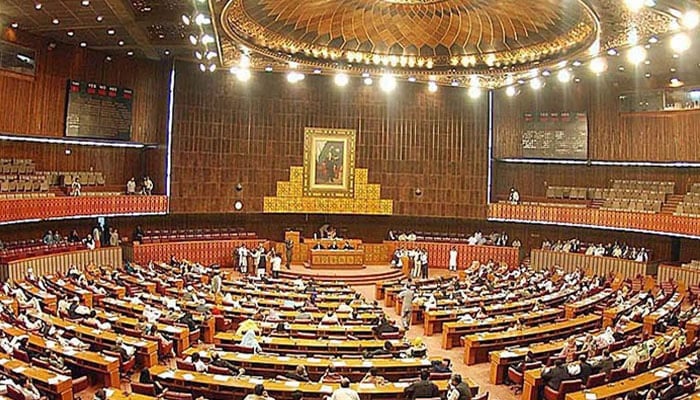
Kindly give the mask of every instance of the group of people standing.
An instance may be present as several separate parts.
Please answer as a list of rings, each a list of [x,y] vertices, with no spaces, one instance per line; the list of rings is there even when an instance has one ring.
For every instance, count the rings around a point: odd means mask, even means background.
[[[245,275],[249,273],[249,265],[253,268],[258,277],[266,276],[268,263],[270,266],[270,271],[273,278],[278,278],[281,268],[283,260],[281,254],[277,252],[275,248],[266,249],[263,243],[260,243],[257,248],[250,249],[244,244],[235,249],[234,259],[237,259],[236,265],[237,265],[240,273]],[[287,269],[291,269],[291,262],[293,254],[294,243],[287,239],[284,243],[285,247],[285,265]],[[249,263],[249,258],[253,262]]]

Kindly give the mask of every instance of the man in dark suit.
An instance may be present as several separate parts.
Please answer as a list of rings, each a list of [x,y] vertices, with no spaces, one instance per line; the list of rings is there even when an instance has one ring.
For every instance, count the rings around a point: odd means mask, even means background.
[[[579,357],[580,369],[580,373],[579,375],[581,380],[585,385],[589,377],[593,374],[593,369],[591,365],[587,362],[587,358],[585,354],[581,354]]]
[[[564,360],[559,359],[555,361],[555,366],[545,369],[541,375],[544,383],[551,388],[558,391],[561,382],[568,379],[569,375],[564,365]]]
[[[334,241],[329,245],[328,249],[331,250],[338,250],[339,248],[336,242]]]
[[[596,363],[596,368],[600,374],[600,372],[609,373],[614,367],[614,361],[610,355],[609,350],[604,350],[602,354],[602,358]]]
[[[439,390],[436,384],[429,380],[430,374],[429,370],[423,370],[420,374],[420,380],[413,383],[404,389],[404,392],[409,400],[413,400],[421,398],[430,398],[439,397]]]

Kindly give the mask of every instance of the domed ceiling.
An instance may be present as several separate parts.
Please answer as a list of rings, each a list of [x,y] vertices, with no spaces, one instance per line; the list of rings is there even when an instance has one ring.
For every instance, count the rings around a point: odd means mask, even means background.
[[[233,37],[240,39],[259,52],[274,56],[280,51],[300,59],[320,59],[405,68],[431,69],[437,71],[452,68],[456,66],[482,68],[505,65],[518,65],[574,52],[590,45],[596,37],[597,23],[591,11],[577,0],[562,1],[554,0],[525,1],[521,0],[445,0],[441,1],[419,0],[231,0],[223,13],[224,29]]]
[[[287,0],[219,0],[212,3],[217,31],[220,60],[224,67],[237,66],[243,54],[254,69],[283,70],[293,65],[301,70],[344,71],[354,75],[389,73],[413,76],[420,80],[430,79],[443,84],[470,84],[476,78],[482,87],[498,87],[511,84],[514,79],[525,79],[532,68],[552,68],[562,61],[586,60],[611,47],[625,46],[632,34],[644,40],[653,35],[662,35],[671,31],[676,18],[667,11],[673,6],[661,0],[636,12],[631,12],[621,0]]]

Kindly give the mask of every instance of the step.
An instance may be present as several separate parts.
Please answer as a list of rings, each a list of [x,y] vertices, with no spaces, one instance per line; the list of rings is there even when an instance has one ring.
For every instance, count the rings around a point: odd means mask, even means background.
[[[403,273],[399,270],[393,269],[388,269],[379,271],[366,271],[326,270],[316,270],[310,271],[294,270],[290,271],[286,270],[280,271],[280,276],[284,278],[290,278],[292,279],[300,277],[304,279],[314,278],[319,281],[341,281],[349,284],[362,285],[370,285],[376,282],[381,281],[397,279],[403,277]]]

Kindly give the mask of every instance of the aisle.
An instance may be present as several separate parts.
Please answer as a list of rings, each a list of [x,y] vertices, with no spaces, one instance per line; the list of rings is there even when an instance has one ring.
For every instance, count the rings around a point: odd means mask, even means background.
[[[520,395],[515,395],[505,385],[492,385],[489,381],[489,364],[485,363],[472,366],[465,365],[463,361],[463,347],[454,348],[450,350],[445,350],[441,348],[441,336],[438,334],[431,336],[423,336],[423,329],[422,325],[413,325],[407,333],[407,337],[412,338],[421,336],[428,348],[428,355],[452,359],[453,371],[459,373],[472,379],[479,385],[480,393],[486,391],[490,391],[489,400],[508,400],[519,399]],[[361,285],[363,286],[352,286],[354,290],[361,293],[368,299],[376,299],[374,294],[375,286]],[[398,321],[399,317],[393,308],[384,307],[385,314]]]

